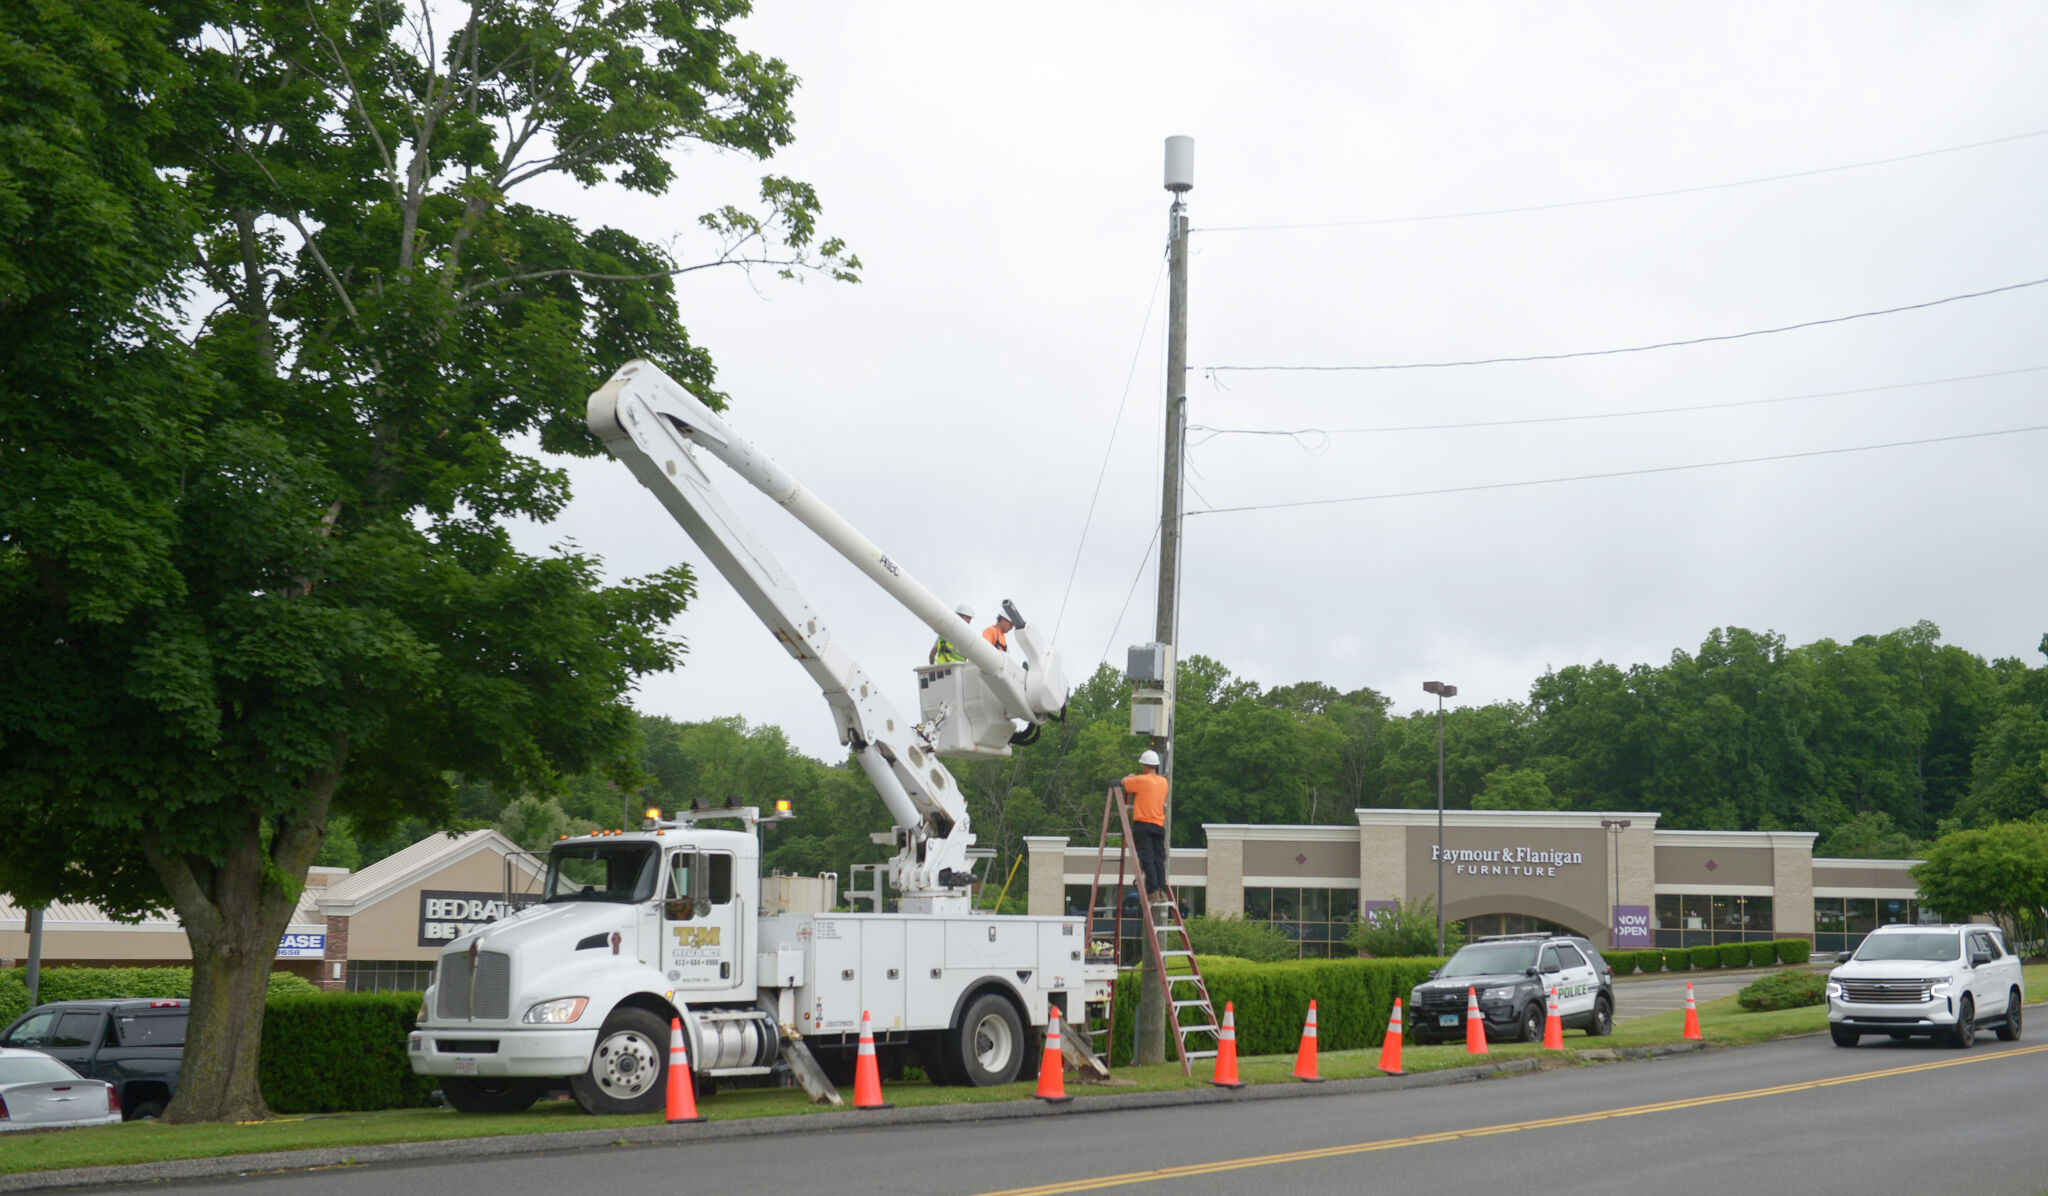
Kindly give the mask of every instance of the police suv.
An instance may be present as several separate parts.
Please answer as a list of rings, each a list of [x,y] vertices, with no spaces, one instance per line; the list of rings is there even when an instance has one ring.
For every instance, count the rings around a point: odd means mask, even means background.
[[[1571,935],[1529,934],[1483,938],[1461,948],[1426,982],[1410,993],[1405,1032],[1410,1041],[1421,1044],[1465,1037],[1469,990],[1476,993],[1487,1038],[1541,1042],[1550,991],[1555,987],[1564,1027],[1584,1029],[1589,1036],[1604,1036],[1611,1031],[1614,1005],[1611,969],[1588,940]]]

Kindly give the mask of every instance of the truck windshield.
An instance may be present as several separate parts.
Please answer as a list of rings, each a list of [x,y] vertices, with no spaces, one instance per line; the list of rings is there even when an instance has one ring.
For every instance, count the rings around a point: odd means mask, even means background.
[[[1473,944],[1462,948],[1446,963],[1440,974],[1444,977],[1494,975],[1523,973],[1537,961],[1537,945],[1528,943]]]
[[[1960,958],[1960,931],[1872,935],[1866,938],[1854,957],[1860,961],[1895,960],[1939,962]]]
[[[598,901],[628,903],[653,899],[656,891],[659,855],[653,844],[625,842],[558,843],[551,852],[543,897],[543,902]]]

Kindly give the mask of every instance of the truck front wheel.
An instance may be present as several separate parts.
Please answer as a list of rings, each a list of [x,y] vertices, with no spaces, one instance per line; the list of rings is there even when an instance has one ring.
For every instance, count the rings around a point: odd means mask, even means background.
[[[1009,1084],[1017,1078],[1026,1047],[1022,1020],[1008,1000],[994,993],[985,993],[970,1003],[962,1019],[947,1035],[945,1046],[948,1070],[955,1081],[974,1088]]]
[[[538,1100],[545,1086],[544,1081],[516,1079],[485,1079],[451,1076],[442,1078],[441,1087],[448,1104],[461,1113],[512,1113],[527,1110]]]
[[[649,1011],[629,1007],[615,1010],[603,1026],[588,1070],[571,1081],[571,1091],[581,1108],[594,1115],[651,1113],[663,1108],[669,1026]]]

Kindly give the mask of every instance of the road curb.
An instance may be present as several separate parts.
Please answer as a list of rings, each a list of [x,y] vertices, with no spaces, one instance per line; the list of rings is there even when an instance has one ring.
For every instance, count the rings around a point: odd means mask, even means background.
[[[794,1133],[837,1133],[916,1124],[985,1122],[1286,1099],[1310,1099],[1372,1091],[1392,1092],[1448,1086],[1540,1071],[1559,1059],[1551,1055],[1393,1077],[1375,1076],[1331,1081],[1318,1085],[1271,1083],[1234,1090],[1212,1088],[1109,1094],[1077,1082],[1070,1094],[1083,1098],[1063,1105],[1015,1101],[776,1116],[675,1126],[663,1125],[271,1152],[138,1164],[0,1175],[0,1193],[141,1183],[174,1183],[235,1175],[467,1158],[488,1158],[617,1146],[669,1145],[762,1138]],[[1644,1059],[1699,1052],[1704,1044],[1686,1043],[1634,1048],[1581,1050],[1572,1055],[1571,1062],[1599,1062]]]

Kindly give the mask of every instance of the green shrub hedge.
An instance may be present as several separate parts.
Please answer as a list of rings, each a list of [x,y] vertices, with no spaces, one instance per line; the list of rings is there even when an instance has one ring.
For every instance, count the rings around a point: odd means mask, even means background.
[[[1720,967],[1720,949],[1714,945],[1695,946],[1688,950],[1694,969],[1712,969]]]
[[[191,994],[191,969],[184,967],[79,967],[61,966],[44,968],[39,979],[38,999],[42,1002],[83,999],[151,998],[189,998]],[[0,969],[0,1028],[10,1023],[29,1009],[25,968]],[[320,990],[298,975],[280,971],[270,973],[269,997],[315,994]]]
[[[282,1113],[357,1111],[422,1106],[437,1083],[413,1075],[405,1053],[406,1037],[415,1023],[420,993],[366,994],[324,994],[303,978],[288,972],[271,973],[258,1078],[270,1109]],[[41,1001],[135,997],[190,998],[192,985],[189,967],[133,968],[52,967],[41,972],[38,996]],[[25,968],[0,970],[0,1028],[28,1009]]]
[[[1776,942],[1751,942],[1746,945],[1747,965],[1753,967],[1767,967],[1775,965],[1777,958]]]
[[[1723,968],[1742,968],[1748,966],[1750,959],[1749,944],[1740,942],[1718,945],[1720,964]]]
[[[1203,957],[1199,963],[1219,1019],[1227,1003],[1234,1003],[1237,1044],[1240,1055],[1277,1055],[1298,1049],[1309,1000],[1317,1001],[1319,1049],[1332,1051],[1371,1048],[1382,1043],[1394,998],[1406,1000],[1411,990],[1444,962],[1441,958],[1316,960],[1298,960],[1259,964],[1226,957]],[[1113,1066],[1128,1065],[1141,988],[1137,971],[1120,972],[1116,986],[1115,1042],[1112,1049]]]
[[[1777,972],[1761,978],[1745,987],[1737,995],[1738,1004],[1747,1011],[1758,1012],[1819,1005],[1825,1002],[1826,977],[1819,973],[1796,969]]]
[[[1803,964],[1808,962],[1813,952],[1813,945],[1805,939],[1785,939],[1776,941],[1773,945],[1777,950],[1778,962],[1786,964]]]
[[[426,1106],[438,1080],[414,1075],[407,1060],[407,1036],[415,1025],[421,994],[407,993],[344,993],[274,998],[267,1003],[259,1075],[264,1098],[274,1113],[299,1113],[355,1111]]]
[[[1633,951],[1617,950],[1609,950],[1601,952],[1616,976],[1632,974],[1638,970],[1638,953]]]
[[[1297,957],[1298,947],[1279,927],[1268,921],[1250,920],[1235,915],[1226,917],[1198,916],[1186,920],[1186,929],[1193,948],[1200,956],[1223,956],[1254,961],[1273,962]]]
[[[1678,972],[1690,970],[1692,966],[1692,958],[1688,949],[1674,948],[1661,951],[1664,970]]]

